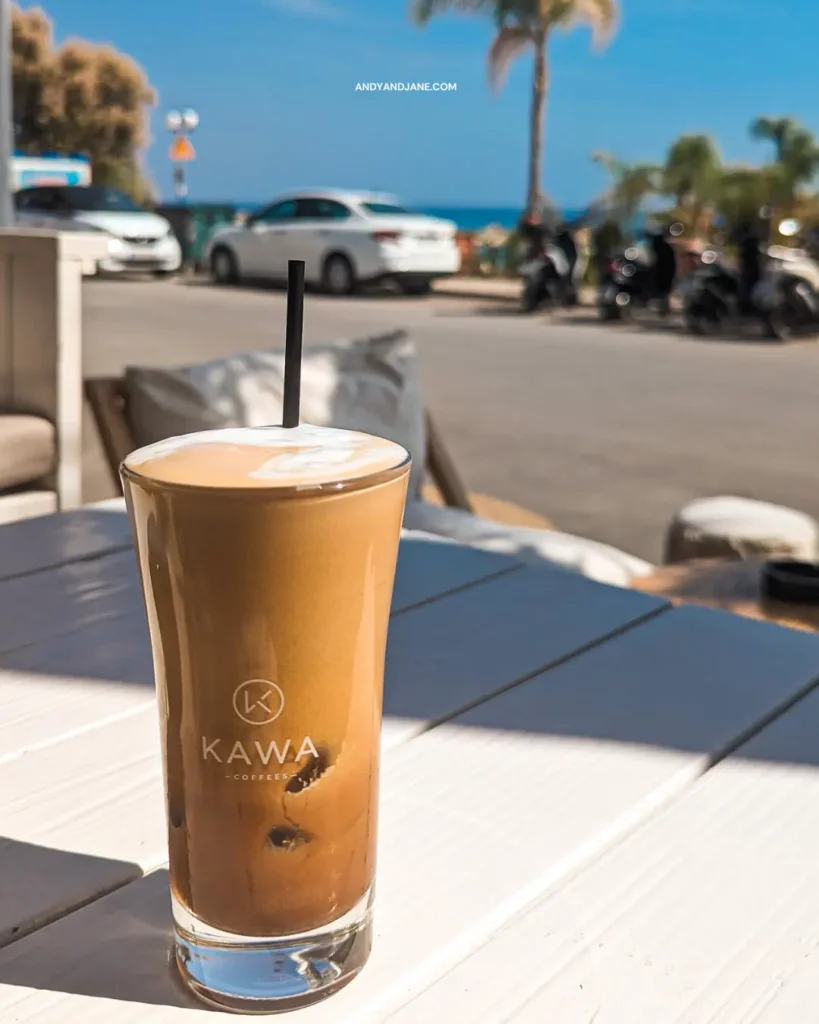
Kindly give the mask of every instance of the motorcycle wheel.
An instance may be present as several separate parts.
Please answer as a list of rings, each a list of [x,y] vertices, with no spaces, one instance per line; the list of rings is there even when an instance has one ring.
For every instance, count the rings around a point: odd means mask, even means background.
[[[521,297],[521,312],[526,314],[536,311],[540,303],[540,297],[541,287],[538,281],[529,280],[524,287]]]
[[[626,314],[634,325],[642,329],[646,329],[651,330],[656,328],[658,320],[662,320],[661,314],[657,308],[653,308],[648,302],[632,301],[626,308]]]
[[[792,312],[785,306],[766,313],[764,317],[764,330],[767,338],[783,343],[792,339],[796,325]]]
[[[600,304],[598,307],[599,318],[605,322],[613,322],[621,319],[621,308],[615,304]]]
[[[689,333],[701,337],[713,336],[721,331],[723,325],[721,315],[715,310],[708,310],[701,308],[692,308],[685,311],[685,324]]]

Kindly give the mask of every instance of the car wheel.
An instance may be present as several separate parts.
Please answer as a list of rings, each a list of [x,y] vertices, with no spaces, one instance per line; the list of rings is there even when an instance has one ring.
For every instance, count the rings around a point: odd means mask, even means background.
[[[429,295],[432,289],[432,282],[429,280],[408,280],[404,281],[399,281],[399,286],[404,294],[410,296],[422,296]]]
[[[214,282],[221,285],[236,283],[239,281],[239,272],[236,258],[232,251],[223,245],[214,249],[210,258],[210,267],[211,277]]]
[[[348,258],[341,254],[333,254],[325,261],[322,274],[322,281],[323,289],[328,293],[335,296],[345,296],[354,293],[357,287],[357,281],[355,271],[352,264]]]
[[[153,272],[154,278],[159,279],[166,279],[172,277],[175,273],[175,271],[167,270],[157,270]]]

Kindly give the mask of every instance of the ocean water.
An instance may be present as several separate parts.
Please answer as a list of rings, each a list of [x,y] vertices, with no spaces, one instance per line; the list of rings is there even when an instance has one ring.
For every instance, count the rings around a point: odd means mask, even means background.
[[[506,229],[513,229],[519,221],[522,211],[522,207],[442,206],[422,207],[410,207],[416,212],[453,221],[461,231],[478,231],[491,225],[496,225]],[[580,208],[561,210],[561,215],[569,221],[583,213]],[[263,205],[258,203],[242,203],[237,206],[242,211],[249,212]]]
[[[459,230],[468,231],[478,231],[490,225],[496,225],[506,229],[511,229],[515,227],[521,217],[522,209],[517,207],[417,207],[417,212],[455,222]]]
[[[496,225],[506,229],[512,229],[517,225],[522,213],[522,208],[518,207],[418,207],[417,212],[454,221],[461,231],[478,231],[490,225]],[[571,220],[583,213],[581,209],[563,209],[560,214],[564,219]]]

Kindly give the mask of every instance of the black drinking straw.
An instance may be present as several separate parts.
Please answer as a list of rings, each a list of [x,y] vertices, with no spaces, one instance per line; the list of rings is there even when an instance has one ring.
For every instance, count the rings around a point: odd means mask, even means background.
[[[286,326],[283,413],[282,424],[285,428],[293,428],[299,426],[299,420],[302,349],[305,263],[301,260],[288,260],[287,311]]]

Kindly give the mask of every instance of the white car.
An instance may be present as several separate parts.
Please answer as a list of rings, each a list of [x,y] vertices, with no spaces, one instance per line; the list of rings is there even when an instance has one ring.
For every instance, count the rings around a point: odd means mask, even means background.
[[[361,283],[392,279],[408,294],[428,293],[432,279],[457,273],[461,266],[460,253],[455,240],[456,226],[453,222],[413,213],[381,194],[328,190],[312,190],[286,195],[248,217],[244,223],[218,229],[209,241],[206,255],[213,279],[219,283],[236,282],[243,278],[286,278],[288,259],[304,260],[306,281],[336,295],[351,294]]]
[[[19,191],[14,196],[18,224],[58,231],[63,225],[70,230],[84,227],[106,233],[109,237],[109,257],[98,262],[98,270],[104,273],[151,272],[159,277],[177,272],[183,263],[181,247],[169,222],[164,218],[140,207],[129,196],[115,189],[98,186],[70,186],[55,185],[26,188]]]

